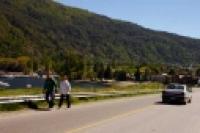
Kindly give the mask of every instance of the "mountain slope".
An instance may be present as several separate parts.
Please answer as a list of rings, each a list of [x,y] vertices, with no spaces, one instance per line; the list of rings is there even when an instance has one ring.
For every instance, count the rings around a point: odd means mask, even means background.
[[[36,58],[40,62],[47,57],[51,58],[54,60],[62,60],[65,54],[71,52],[82,55],[92,60],[102,60],[106,62],[115,61],[119,63],[128,63],[132,62],[137,63],[162,63],[179,64],[200,63],[200,40],[180,36],[168,33],[155,31],[147,29],[135,24],[111,19],[107,17],[88,12],[88,11],[61,5],[50,0],[6,0],[1,0],[0,5],[0,57],[15,57],[23,55],[27,55],[31,56],[33,53]]]

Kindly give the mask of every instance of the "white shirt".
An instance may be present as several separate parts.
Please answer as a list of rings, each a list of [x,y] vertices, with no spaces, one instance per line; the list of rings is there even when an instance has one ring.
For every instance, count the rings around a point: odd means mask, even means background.
[[[60,82],[60,94],[69,94],[71,90],[71,86],[68,80],[64,80]]]

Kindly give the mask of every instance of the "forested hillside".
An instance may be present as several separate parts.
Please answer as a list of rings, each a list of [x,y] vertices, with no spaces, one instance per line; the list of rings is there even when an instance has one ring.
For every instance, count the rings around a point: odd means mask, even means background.
[[[85,63],[93,63],[98,61],[106,63],[124,64],[125,63],[131,64],[146,63],[186,64],[195,63],[200,63],[200,40],[187,37],[184,37],[174,34],[156,31],[145,28],[133,23],[116,20],[80,9],[69,7],[56,3],[51,0],[0,0],[0,57],[5,58],[12,57],[29,56],[30,58],[37,67],[42,66],[50,62],[53,67],[57,68],[63,64],[66,64],[66,60],[70,61],[71,64],[79,64],[76,69]]]

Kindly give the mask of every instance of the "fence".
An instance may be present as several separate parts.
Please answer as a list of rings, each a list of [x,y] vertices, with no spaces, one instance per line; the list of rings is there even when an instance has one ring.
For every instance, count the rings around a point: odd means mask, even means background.
[[[26,102],[31,101],[40,101],[45,100],[44,97],[44,95],[42,94],[38,95],[32,95],[18,96],[2,97],[0,97],[0,104],[18,103]],[[95,93],[89,92],[85,93],[79,92],[81,93],[76,92],[78,93],[73,93],[72,96],[75,97],[79,98],[82,97],[90,97],[105,96],[112,96],[121,95],[126,93],[126,94],[129,92],[113,93],[106,94],[102,93]],[[56,94],[55,97],[57,99],[59,99],[59,94]]]

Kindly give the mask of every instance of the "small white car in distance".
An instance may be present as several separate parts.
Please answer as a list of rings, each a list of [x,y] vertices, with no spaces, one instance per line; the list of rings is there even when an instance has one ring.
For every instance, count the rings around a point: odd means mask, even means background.
[[[175,102],[182,102],[184,104],[191,103],[192,99],[192,93],[191,95],[192,89],[187,87],[187,85],[182,84],[172,83],[171,85],[170,83],[162,93],[162,101],[163,103],[172,102],[172,101]]]

